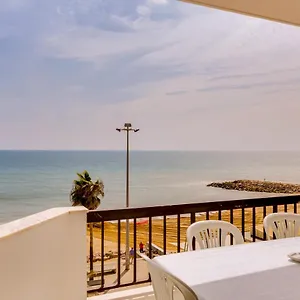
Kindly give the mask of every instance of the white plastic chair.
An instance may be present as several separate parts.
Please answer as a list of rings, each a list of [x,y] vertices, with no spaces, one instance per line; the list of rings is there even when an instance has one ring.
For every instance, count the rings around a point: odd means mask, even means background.
[[[269,240],[273,238],[273,234],[274,234],[276,239],[280,239],[284,238],[295,237],[300,235],[300,215],[292,213],[274,213],[267,215],[264,219],[263,224],[267,239]]]
[[[154,292],[156,300],[173,300],[177,299],[192,300],[200,300],[189,286],[188,286],[180,280],[170,274],[163,268],[157,263],[153,260],[152,260],[147,257],[143,257],[146,261],[148,266],[148,270],[151,276],[152,285]]]
[[[187,231],[187,235],[188,251],[193,251],[193,239],[195,238],[196,242],[195,246],[197,246],[201,249],[205,249],[230,245],[230,237],[232,236],[233,240],[233,244],[244,244],[244,239],[242,234],[237,227],[230,223],[225,221],[212,220],[200,221],[192,224],[188,227]]]

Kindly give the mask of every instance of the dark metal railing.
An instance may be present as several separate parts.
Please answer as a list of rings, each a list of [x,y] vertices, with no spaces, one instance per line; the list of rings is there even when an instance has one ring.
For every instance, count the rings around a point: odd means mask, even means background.
[[[209,202],[134,208],[94,211],[88,212],[87,223],[94,227],[93,234],[94,238],[88,261],[89,271],[97,269],[98,272],[89,272],[89,285],[95,285],[94,289],[99,291],[149,282],[149,277],[145,263],[138,252],[137,241],[146,241],[148,246],[146,250],[147,254],[150,258],[158,253],[165,254],[172,252],[184,251],[181,246],[186,240],[185,232],[188,226],[196,221],[213,219],[229,221],[240,229],[246,242],[253,242],[267,239],[262,227],[263,218],[268,214],[274,212],[297,212],[300,195],[273,197],[225,201]],[[135,253],[130,270],[126,271],[122,261],[126,227],[125,222],[128,218],[130,222],[130,241]],[[112,267],[107,269],[106,257],[111,255]],[[107,248],[115,250],[106,254]],[[138,221],[143,218],[142,222]]]

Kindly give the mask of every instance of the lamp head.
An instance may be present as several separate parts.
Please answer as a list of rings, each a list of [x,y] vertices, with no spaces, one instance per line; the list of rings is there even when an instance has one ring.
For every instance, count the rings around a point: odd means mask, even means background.
[[[137,132],[141,129],[136,128],[138,129],[134,129],[134,132]]]
[[[121,129],[120,128],[116,128],[117,131],[120,132],[121,132]]]
[[[132,127],[131,123],[125,123],[124,126],[125,128],[129,128]]]

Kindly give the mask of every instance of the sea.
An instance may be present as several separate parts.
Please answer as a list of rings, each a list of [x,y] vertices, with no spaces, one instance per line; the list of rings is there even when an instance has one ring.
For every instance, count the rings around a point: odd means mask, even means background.
[[[263,194],[245,192],[231,191],[208,187],[207,184],[214,181],[219,181],[241,179],[268,180],[295,183],[300,183],[300,152],[237,152],[201,151],[197,152],[165,151],[130,151],[130,206],[137,207],[171,204],[227,200],[258,197]],[[73,181],[76,177],[76,173],[86,170],[91,174],[92,179],[100,178],[104,182],[105,190],[105,196],[102,200],[99,209],[112,209],[125,207],[126,157],[126,153],[122,151],[0,151],[0,223],[4,223],[47,209],[54,207],[70,206],[69,196]]]

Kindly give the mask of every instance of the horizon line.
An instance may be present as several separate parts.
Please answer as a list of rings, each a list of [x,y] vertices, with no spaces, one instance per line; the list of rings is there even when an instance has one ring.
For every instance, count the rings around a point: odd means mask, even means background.
[[[226,149],[222,150],[212,149],[130,149],[130,152],[300,152],[300,149]],[[0,149],[0,152],[8,151],[23,152],[126,152],[126,149]]]

